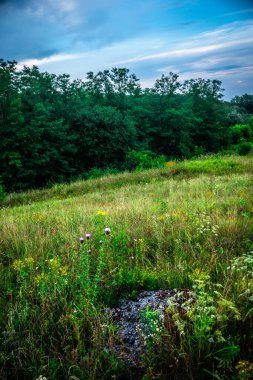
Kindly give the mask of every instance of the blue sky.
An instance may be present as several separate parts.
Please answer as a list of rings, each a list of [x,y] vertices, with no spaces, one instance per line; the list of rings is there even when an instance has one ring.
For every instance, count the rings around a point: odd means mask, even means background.
[[[253,93],[253,1],[245,0],[128,0],[0,0],[1,33],[0,38],[0,57],[7,59],[16,59],[20,65],[37,65],[43,71],[59,74],[68,73],[73,79],[78,78],[85,79],[87,71],[98,71],[113,67],[127,67],[140,78],[143,87],[151,87],[156,78],[171,71],[179,74],[179,80],[202,77],[221,80],[225,89],[225,99],[245,93]]]

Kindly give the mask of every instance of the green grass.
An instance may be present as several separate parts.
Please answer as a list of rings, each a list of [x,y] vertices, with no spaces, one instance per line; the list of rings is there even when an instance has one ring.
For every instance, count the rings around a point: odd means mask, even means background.
[[[169,163],[165,169],[155,169],[134,173],[126,173],[65,185],[57,185],[50,189],[8,195],[0,215],[0,287],[1,291],[0,324],[0,377],[11,379],[45,376],[50,379],[86,379],[121,378],[121,363],[109,352],[115,328],[103,308],[116,303],[121,296],[135,296],[141,289],[176,288],[190,288],[196,300],[195,306],[183,316],[177,314],[176,309],[169,311],[171,320],[179,320],[185,333],[177,335],[166,325],[159,342],[154,342],[154,348],[145,357],[146,378],[166,378],[171,365],[175,370],[174,379],[187,369],[185,376],[203,376],[223,379],[240,376],[241,367],[250,371],[253,341],[252,333],[253,297],[253,264],[251,260],[253,248],[253,178],[252,174],[253,162],[251,157],[210,157],[177,163]],[[91,238],[80,245],[79,237],[91,232]],[[106,235],[104,231],[105,227],[111,227],[111,235]]]
[[[22,193],[10,193],[2,203],[2,206],[10,207],[55,199],[64,199],[83,195],[92,192],[96,189],[98,191],[112,190],[129,185],[163,181],[178,176],[182,178],[197,177],[195,176],[205,173],[212,175],[219,175],[242,172],[252,172],[252,157],[243,158],[239,156],[207,156],[200,159],[196,159],[179,162],[168,162],[165,168],[157,169],[151,169],[143,171],[138,171],[130,173],[126,172],[114,175],[106,175],[99,178],[82,181],[78,181],[68,184],[57,184],[50,188],[42,190],[33,190]]]

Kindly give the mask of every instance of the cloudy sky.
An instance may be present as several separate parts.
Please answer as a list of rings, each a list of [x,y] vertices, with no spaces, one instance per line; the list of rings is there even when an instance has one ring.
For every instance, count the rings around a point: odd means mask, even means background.
[[[245,93],[253,93],[253,0],[81,0],[0,0],[0,18],[1,22],[0,45],[0,58],[17,60],[20,65],[37,65],[42,70],[58,74],[67,72],[73,78],[85,78],[88,71],[97,71],[113,67],[127,67],[140,78],[144,87],[151,86],[156,78],[171,71],[179,74],[181,80],[200,77],[222,80],[226,99]]]

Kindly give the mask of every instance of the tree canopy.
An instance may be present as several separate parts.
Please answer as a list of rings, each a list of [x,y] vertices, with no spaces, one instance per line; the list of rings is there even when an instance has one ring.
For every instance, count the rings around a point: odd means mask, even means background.
[[[139,79],[126,68],[114,68],[96,73],[91,72],[87,73],[86,81],[77,80],[71,81],[68,74],[56,75],[41,71],[35,66],[17,70],[17,62],[0,60],[0,178],[5,188],[9,191],[46,186],[50,183],[84,176],[86,172],[94,168],[113,168],[122,169],[126,168],[127,155],[131,151],[148,151],[168,157],[190,157],[199,152],[216,152],[226,148],[237,139],[238,129],[229,130],[233,124],[232,119],[240,120],[241,115],[252,112],[252,95],[244,95],[233,99],[230,104],[222,101],[222,89],[220,81],[200,78],[187,80],[180,84],[178,74],[170,73],[156,80],[153,87],[145,89],[140,88]],[[249,129],[238,128],[242,134]]]

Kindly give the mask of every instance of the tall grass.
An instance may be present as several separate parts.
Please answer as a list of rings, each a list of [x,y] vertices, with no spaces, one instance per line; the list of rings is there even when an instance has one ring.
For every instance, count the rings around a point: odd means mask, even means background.
[[[164,181],[170,178],[178,177],[181,178],[189,178],[206,173],[212,175],[220,175],[238,172],[252,172],[252,158],[243,158],[239,156],[206,156],[186,161],[177,162],[171,161],[166,164],[164,168],[131,172],[125,172],[120,174],[108,175],[103,175],[99,178],[78,181],[68,184],[56,184],[50,188],[42,190],[31,190],[24,193],[10,193],[1,204],[5,207],[11,207],[19,205],[55,199],[65,199],[86,194],[95,190],[100,191],[111,190],[130,185],[138,184],[157,181]]]
[[[141,289],[176,288],[188,288],[195,302],[182,312],[171,302],[167,310],[169,323],[153,343],[144,361],[147,378],[166,378],[173,368],[174,378],[179,378],[186,369],[185,377],[224,378],[250,370],[253,341],[252,333],[253,265],[251,260],[253,248],[253,234],[252,159],[239,157],[211,158],[168,164],[168,168],[135,173],[126,173],[68,185],[58,185],[51,189],[9,196],[5,204],[13,207],[1,208],[0,221],[1,294],[0,323],[0,377],[8,379],[46,377],[50,379],[103,379],[123,376],[120,361],[110,352],[115,328],[103,307],[117,303],[118,298],[135,296]]]

